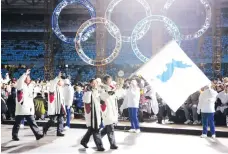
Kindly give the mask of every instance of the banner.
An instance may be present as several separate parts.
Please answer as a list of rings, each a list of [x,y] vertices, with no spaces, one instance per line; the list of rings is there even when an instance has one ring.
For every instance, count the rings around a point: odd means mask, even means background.
[[[190,95],[199,90],[206,85],[209,85],[211,81],[207,78],[204,74],[184,52],[175,41],[171,41],[164,47],[154,56],[145,64],[138,70],[134,74],[142,76],[156,91],[160,96],[175,113],[181,105],[185,102]]]

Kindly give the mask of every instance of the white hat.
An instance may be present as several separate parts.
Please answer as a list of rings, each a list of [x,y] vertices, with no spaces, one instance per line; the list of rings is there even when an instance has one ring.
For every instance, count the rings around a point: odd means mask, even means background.
[[[99,83],[101,83],[102,82],[100,78],[98,78],[95,80]]]
[[[112,80],[111,85],[113,85],[113,86],[117,84],[114,80],[113,82]]]
[[[65,79],[64,82],[64,84],[66,84],[70,85],[70,80],[69,79]]]

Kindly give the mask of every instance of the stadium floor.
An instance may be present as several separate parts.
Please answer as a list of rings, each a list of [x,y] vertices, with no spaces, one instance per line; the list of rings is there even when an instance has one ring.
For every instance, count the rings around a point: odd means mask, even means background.
[[[140,127],[142,132],[162,133],[171,134],[195,135],[197,136],[201,135],[202,131],[202,126],[198,125],[197,126],[193,125],[174,124],[171,124],[166,121],[164,124],[158,124],[155,122],[148,122],[140,123]],[[71,121],[71,128],[86,128],[85,121],[86,120],[77,119],[75,119]],[[219,137],[228,137],[228,127],[224,127],[226,126],[222,127],[216,127],[216,135]],[[126,130],[130,129],[130,123],[126,121],[120,121],[115,128],[118,130]],[[38,125],[41,126],[45,123],[46,123],[48,119],[44,120],[41,120],[37,121]],[[13,121],[5,121],[4,124],[11,124],[11,125],[15,122]],[[208,132],[209,137],[210,136],[210,132]]]
[[[12,125],[1,125],[1,152],[4,153],[72,153],[76,154],[83,153],[91,154],[96,153],[96,154],[103,153],[113,153],[111,154],[120,153],[138,153],[142,152],[146,154],[153,153],[203,153],[211,153],[215,154],[220,153],[228,153],[228,138],[219,138],[213,139],[209,137],[204,139],[197,136],[181,135],[177,135],[154,133],[144,133],[134,134],[122,131],[116,131],[116,138],[119,149],[117,150],[109,150],[109,142],[106,136],[103,140],[104,146],[106,150],[105,152],[97,152],[92,137],[88,145],[91,148],[85,149],[79,144],[82,137],[86,131],[85,129],[71,129],[65,132],[65,137],[56,137],[56,128],[51,128],[43,139],[36,141],[29,127],[26,126],[24,129],[20,129],[19,134],[20,141],[16,142],[11,140]]]

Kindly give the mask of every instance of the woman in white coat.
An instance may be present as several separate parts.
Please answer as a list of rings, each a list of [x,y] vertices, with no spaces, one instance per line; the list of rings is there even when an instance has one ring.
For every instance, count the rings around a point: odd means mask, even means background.
[[[129,117],[131,124],[131,130],[130,128],[129,132],[134,132],[139,133],[140,131],[138,116],[138,112],[140,100],[140,87],[139,89],[138,84],[136,80],[132,80],[130,84],[130,86],[126,93],[126,95],[124,99],[124,103],[122,104],[126,104],[128,109]]]
[[[85,111],[85,118],[88,129],[81,141],[81,145],[85,147],[86,148],[88,148],[87,144],[89,141],[91,135],[93,135],[94,141],[97,147],[98,151],[103,151],[105,150],[103,146],[103,145],[99,131],[99,127],[101,123],[101,111],[100,100],[100,96],[99,92],[97,88],[97,83],[96,79],[91,79],[90,81],[90,85],[87,89],[83,96],[83,102],[86,104],[84,105]]]
[[[15,119],[15,123],[12,130],[12,139],[15,141],[19,141],[18,134],[20,126],[21,121],[25,118],[27,121],[37,140],[41,139],[43,136],[43,135],[40,131],[35,121],[34,115],[35,113],[33,99],[33,90],[34,86],[31,83],[30,75],[30,71],[29,69],[18,79],[16,89],[17,89],[16,98],[16,104]]]
[[[55,122],[54,123],[56,116],[57,118],[57,136],[64,136],[63,131],[64,120],[63,118],[66,113],[65,106],[65,102],[63,94],[63,90],[62,88],[64,84],[63,79],[61,71],[58,76],[53,80],[49,83],[51,84],[49,89],[48,102],[48,114],[50,119],[43,128],[43,133],[46,134],[48,130]]]

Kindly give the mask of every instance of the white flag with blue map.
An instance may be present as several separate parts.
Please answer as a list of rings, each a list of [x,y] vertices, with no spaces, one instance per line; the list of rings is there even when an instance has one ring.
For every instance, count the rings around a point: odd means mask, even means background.
[[[154,56],[136,72],[137,75],[141,75],[144,79],[146,79],[151,86],[153,86],[156,91],[160,96],[175,113],[181,105],[186,101],[189,96],[195,92],[211,82],[205,75],[184,52],[175,41],[171,41],[164,47]]]

